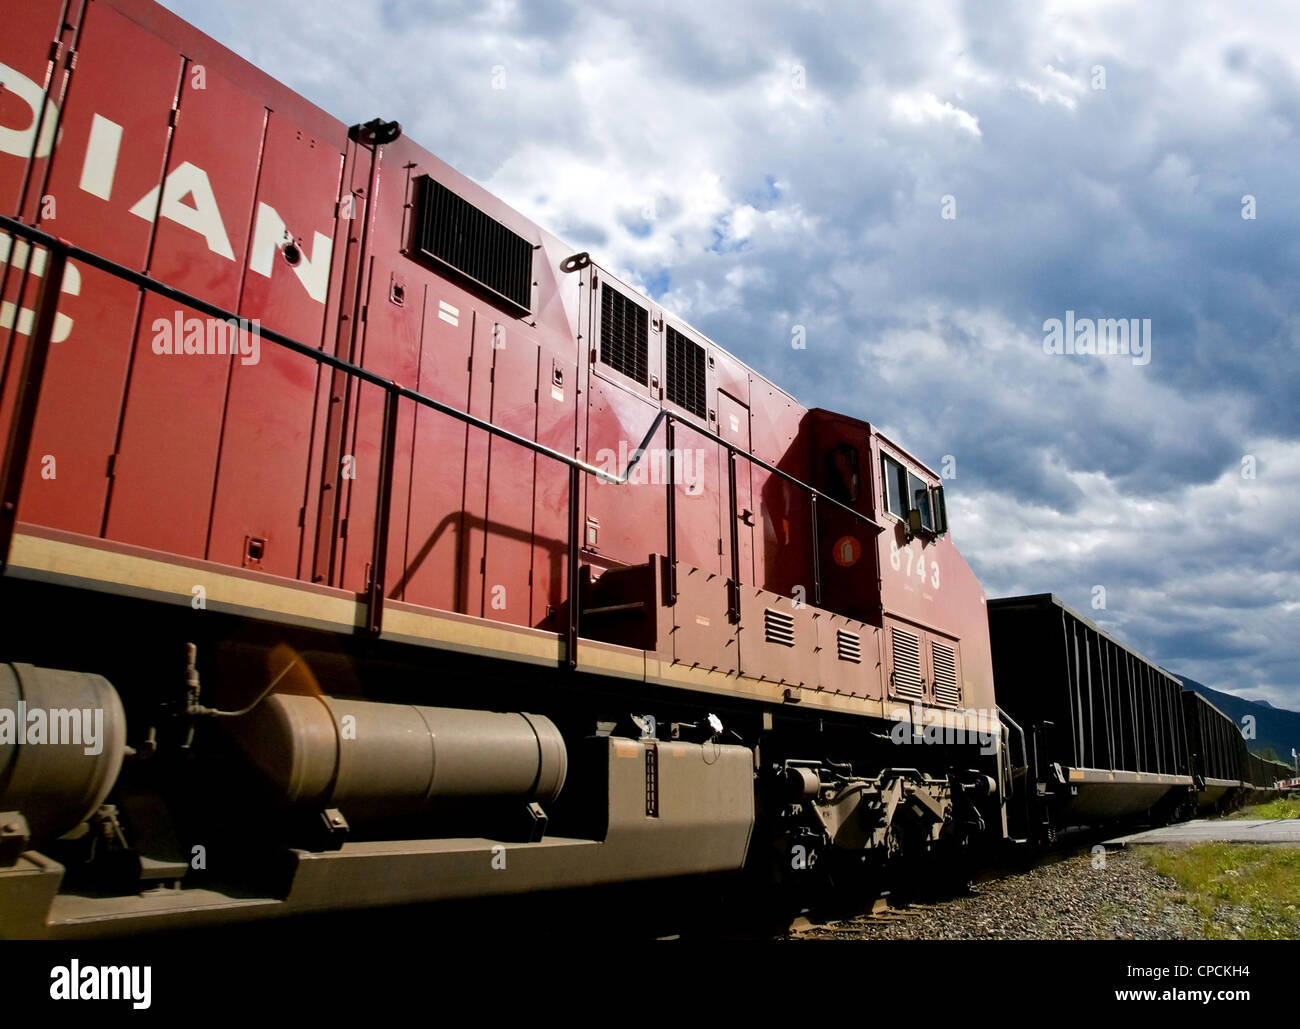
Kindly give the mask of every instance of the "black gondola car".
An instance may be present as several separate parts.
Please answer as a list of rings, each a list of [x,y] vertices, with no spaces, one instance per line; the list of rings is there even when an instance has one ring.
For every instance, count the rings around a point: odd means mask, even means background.
[[[1266,802],[1284,793],[1276,784],[1289,778],[1293,773],[1289,765],[1253,754],[1248,754],[1248,792],[1247,801],[1251,803]]]
[[[1197,806],[1200,811],[1220,810],[1232,804],[1249,778],[1250,762],[1245,740],[1234,722],[1202,696],[1190,690],[1185,690],[1182,699],[1193,773],[1197,790]]]
[[[1272,785],[1275,794],[1283,794],[1288,792],[1278,784],[1291,780],[1296,777],[1296,769],[1282,761],[1264,759],[1268,768],[1271,773]]]
[[[1023,742],[1023,762],[1008,816],[1020,822],[1012,828],[1016,835],[1050,839],[1061,826],[1092,824],[1154,812],[1159,819],[1191,806],[1195,799],[1180,681],[1048,594],[990,600],[988,604],[994,671],[1000,707]]]

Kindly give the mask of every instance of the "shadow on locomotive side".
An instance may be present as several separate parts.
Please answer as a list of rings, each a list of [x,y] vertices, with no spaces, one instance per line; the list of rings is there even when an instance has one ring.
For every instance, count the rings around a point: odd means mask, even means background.
[[[76,938],[748,870],[763,884],[850,886],[895,871],[939,875],[1006,841],[1049,841],[1063,825],[1181,816],[1270,790],[1273,779],[1216,711],[1048,596],[989,602],[949,534],[942,478],[867,421],[801,405],[768,379],[415,144],[391,121],[345,126],[148,0],[32,0],[10,16],[0,46],[7,97],[30,108],[30,129],[0,132],[0,313],[5,351],[0,416],[6,440],[0,537],[7,630],[0,668],[0,936]],[[202,325],[256,326],[256,361],[233,359],[199,339]]]

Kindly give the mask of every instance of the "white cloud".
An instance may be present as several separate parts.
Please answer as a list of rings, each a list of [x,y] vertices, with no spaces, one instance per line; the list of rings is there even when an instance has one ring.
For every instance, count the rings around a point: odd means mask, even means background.
[[[942,101],[932,93],[900,93],[891,98],[890,107],[895,119],[916,126],[921,126],[932,122],[957,129],[978,138],[981,134],[977,118],[947,101]]]

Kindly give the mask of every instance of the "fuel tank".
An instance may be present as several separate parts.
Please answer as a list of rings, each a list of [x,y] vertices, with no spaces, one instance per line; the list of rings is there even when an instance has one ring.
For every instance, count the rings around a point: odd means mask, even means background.
[[[327,696],[273,694],[248,714],[228,724],[237,741],[289,805],[346,808],[349,818],[415,814],[441,800],[514,796],[544,804],[558,797],[567,773],[567,751],[559,731],[547,717],[523,713],[502,713],[340,699]]]

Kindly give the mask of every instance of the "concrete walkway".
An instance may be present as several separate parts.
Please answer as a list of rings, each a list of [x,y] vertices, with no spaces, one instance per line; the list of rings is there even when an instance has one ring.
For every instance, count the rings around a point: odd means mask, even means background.
[[[1232,819],[1201,819],[1107,840],[1105,845],[1178,844],[1220,842],[1235,843],[1300,845],[1300,819],[1260,820]]]

